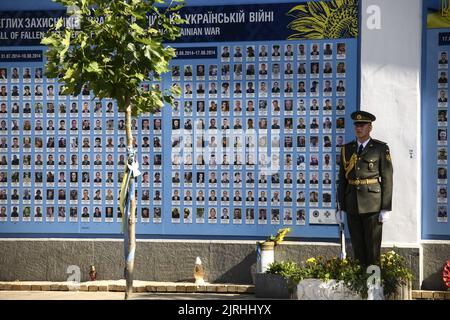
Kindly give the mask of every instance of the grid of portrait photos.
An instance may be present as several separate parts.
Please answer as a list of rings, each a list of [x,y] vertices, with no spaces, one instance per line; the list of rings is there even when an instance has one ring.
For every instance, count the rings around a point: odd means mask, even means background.
[[[143,91],[151,87],[179,85],[183,91],[171,109],[151,115],[145,113],[131,122],[142,176],[137,179],[138,223],[146,225],[201,225],[205,226],[262,225],[303,225],[307,223],[331,224],[340,147],[345,141],[345,118],[348,111],[348,54],[345,41],[284,41],[276,43],[238,44],[225,43],[217,46],[217,59],[177,59],[172,61],[171,72],[163,83],[142,83]],[[113,100],[95,98],[87,83],[79,96],[64,95],[62,83],[44,76],[43,64],[0,64],[0,222],[32,227],[19,230],[110,232],[123,220],[118,206],[119,188],[123,178],[127,153],[124,116]],[[30,223],[42,224],[42,228],[35,229]]]
[[[448,198],[447,194],[448,190],[447,164],[448,146],[448,139],[447,135],[448,131],[448,70],[448,51],[441,51],[439,54],[437,81],[437,104],[438,108],[437,117],[437,148],[438,152],[437,157],[437,219],[438,223],[448,223]]]
[[[171,159],[172,163],[172,198],[171,223],[241,225],[251,224],[282,225],[305,225],[307,214],[314,219],[324,212],[330,216],[333,204],[336,173],[339,167],[339,150],[345,139],[346,91],[346,65],[348,61],[345,43],[321,40],[254,44],[225,44],[218,47],[218,60],[201,60],[179,61],[172,66],[172,83],[181,86],[182,96],[175,103],[172,113]]]
[[[88,85],[84,85],[81,96],[76,97],[63,95],[63,85],[52,79],[43,76],[43,67],[0,67],[0,222],[79,223],[83,224],[104,222],[113,223],[121,222],[122,214],[118,207],[119,187],[123,178],[126,159],[125,117],[123,112],[119,113],[115,102],[111,100],[98,100],[94,98]],[[138,152],[142,178],[138,180],[139,212],[142,217],[142,222],[160,223],[162,210],[162,116],[160,111],[154,115],[146,114],[132,121],[132,131],[135,138],[134,145]],[[151,84],[143,84],[143,89],[147,90]]]

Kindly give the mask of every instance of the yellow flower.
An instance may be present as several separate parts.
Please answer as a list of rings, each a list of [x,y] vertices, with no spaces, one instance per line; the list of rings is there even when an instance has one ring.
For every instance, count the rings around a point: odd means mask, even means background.
[[[316,259],[314,258],[308,258],[310,259],[306,260],[306,263],[313,264],[317,263],[316,262]]]
[[[280,229],[277,234],[274,240],[275,242],[275,244],[280,244],[284,239],[285,235],[291,231],[290,228],[283,228],[285,229]]]

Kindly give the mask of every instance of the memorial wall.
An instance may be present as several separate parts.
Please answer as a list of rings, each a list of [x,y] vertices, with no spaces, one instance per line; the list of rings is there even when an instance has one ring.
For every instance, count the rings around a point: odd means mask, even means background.
[[[335,238],[338,232],[334,217],[336,184],[340,145],[353,139],[350,116],[358,104],[358,1],[342,5],[326,1],[251,5],[187,6],[181,12],[187,22],[182,29],[183,36],[175,43],[167,43],[177,49],[177,57],[171,62],[171,70],[160,83],[142,82],[143,89],[153,86],[164,88],[177,84],[183,89],[174,104],[153,115],[143,114],[131,122],[142,176],[138,180],[137,234],[151,235],[267,236],[286,226],[292,227],[292,236],[310,238]],[[87,83],[79,96],[62,95],[63,82],[45,77],[45,47],[39,44],[43,34],[60,17],[67,17],[65,11],[1,11],[0,84],[0,233],[91,234],[120,234],[122,215],[118,207],[119,186],[123,176],[126,152],[124,114],[117,111],[116,101],[95,99]],[[325,24],[328,15],[334,15],[334,25]]]
[[[427,23],[425,27],[426,37],[424,52],[424,69],[425,85],[423,89],[423,100],[422,113],[423,129],[424,176],[423,213],[423,234],[425,238],[438,238],[450,235],[450,227],[448,221],[448,158],[448,100],[449,88],[448,84],[449,68],[448,60],[450,52],[450,10],[444,1],[428,1],[425,5]]]

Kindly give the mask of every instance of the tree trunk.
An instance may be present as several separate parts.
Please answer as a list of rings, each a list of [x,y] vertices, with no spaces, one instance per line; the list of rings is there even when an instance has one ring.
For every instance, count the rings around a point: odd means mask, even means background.
[[[127,230],[124,231],[128,234],[128,237],[125,237],[125,241],[124,246],[126,246],[125,252],[128,252],[128,256],[125,256],[125,277],[126,281],[125,300],[129,299],[133,291],[133,284],[134,262],[135,251],[136,245],[135,230],[136,220],[135,216],[136,210],[135,183],[135,178],[131,176],[129,190],[130,190],[129,195],[131,199],[130,210],[130,216],[125,227]],[[127,147],[132,149],[134,148],[133,141],[133,137],[131,127],[131,119],[132,117],[130,100],[128,97],[126,100],[126,127]],[[123,215],[123,219],[128,218]]]

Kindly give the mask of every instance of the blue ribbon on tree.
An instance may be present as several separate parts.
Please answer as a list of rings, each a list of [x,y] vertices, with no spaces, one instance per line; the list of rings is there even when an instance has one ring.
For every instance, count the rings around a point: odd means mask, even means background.
[[[128,230],[125,226],[125,221],[129,222],[131,215],[131,200],[135,193],[136,184],[133,180],[130,187],[130,181],[140,175],[139,166],[138,162],[136,160],[136,150],[132,147],[127,149],[127,153],[128,157],[127,162],[127,167],[124,178],[122,182],[120,193],[119,203],[120,209],[123,213],[122,226],[122,231],[124,234],[124,251],[127,263],[133,260],[135,255],[135,248],[133,248],[128,253],[128,244],[130,237]],[[126,267],[125,270],[126,273]]]

